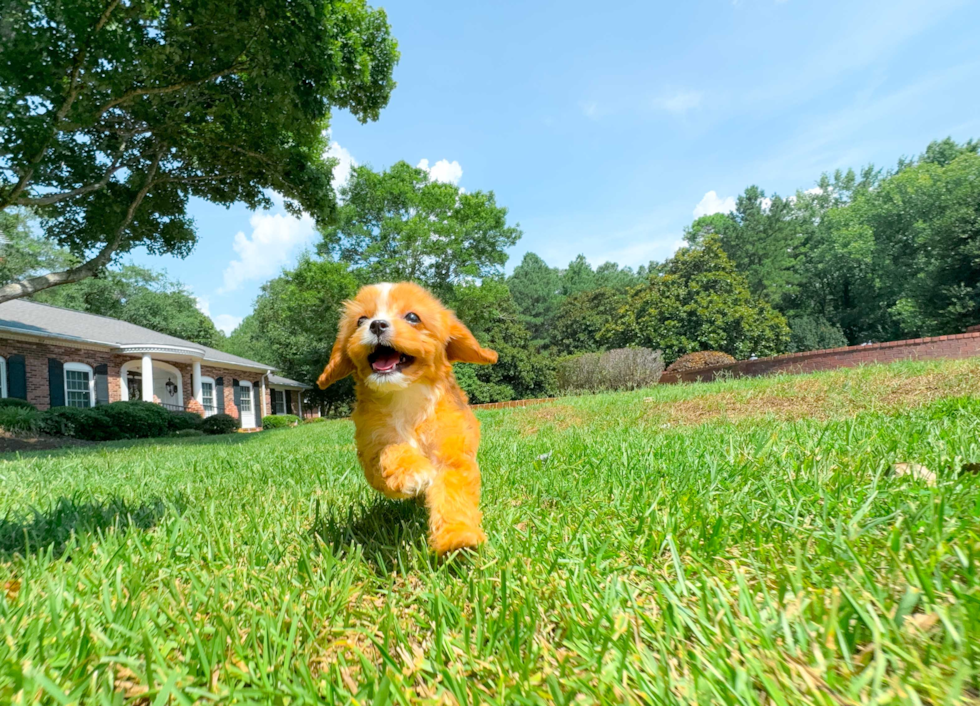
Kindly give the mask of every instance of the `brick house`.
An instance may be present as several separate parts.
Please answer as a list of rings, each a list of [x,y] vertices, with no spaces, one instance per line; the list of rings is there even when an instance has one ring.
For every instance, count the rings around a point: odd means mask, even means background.
[[[305,417],[320,416],[316,407],[303,407],[302,396],[308,385],[273,374],[274,367],[115,319],[24,300],[13,300],[0,304],[0,394],[27,400],[41,410],[54,406],[89,406],[139,398],[160,404],[168,409],[192,411],[205,416],[224,412],[240,418],[243,428],[258,428],[264,415],[290,413]]]

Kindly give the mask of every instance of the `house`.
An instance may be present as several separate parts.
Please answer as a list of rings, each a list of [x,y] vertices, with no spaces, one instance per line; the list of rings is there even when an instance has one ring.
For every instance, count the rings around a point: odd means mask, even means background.
[[[56,406],[87,407],[124,400],[140,399],[154,402],[174,411],[190,411],[206,416],[224,412],[240,418],[243,428],[258,428],[264,415],[289,413],[307,417],[320,415],[316,408],[303,405],[302,395],[311,386],[273,374],[274,367],[111,318],[19,299],[0,304],[0,395],[25,399],[41,410]]]

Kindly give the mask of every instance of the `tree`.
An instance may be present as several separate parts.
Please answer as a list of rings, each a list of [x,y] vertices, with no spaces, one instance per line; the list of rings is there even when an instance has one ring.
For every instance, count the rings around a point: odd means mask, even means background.
[[[470,283],[458,286],[447,302],[483,345],[497,351],[499,358],[496,364],[488,366],[461,364],[455,366],[458,381],[474,403],[492,402],[548,396],[554,391],[554,362],[551,357],[542,354],[532,345],[530,332],[523,325],[512,297],[505,283],[500,279],[486,278],[480,284]]]
[[[12,209],[0,212],[0,285],[48,270],[64,268],[73,264],[74,260],[67,251],[48,239],[39,236],[34,231],[36,220],[32,213],[23,209]]]
[[[671,362],[686,353],[704,350],[719,350],[740,358],[777,354],[785,351],[789,340],[789,331],[785,318],[765,302],[751,295],[746,281],[723,250],[719,235],[709,235],[699,245],[682,248],[656,272],[651,275],[647,284],[631,291],[628,302],[619,315],[600,335],[600,342],[608,346],[624,347],[633,345],[662,350],[666,361]]]
[[[310,384],[317,379],[327,362],[337,332],[342,302],[354,296],[359,284],[357,277],[343,264],[304,256],[292,270],[286,270],[278,277],[263,285],[253,315],[259,345],[271,354],[271,362],[282,375]],[[334,406],[352,401],[353,387],[350,381],[321,390],[316,387],[308,393],[313,404],[323,404],[329,413]]]
[[[550,326],[549,337],[551,349],[560,354],[568,354],[580,352],[595,352],[601,350],[600,335],[605,328],[615,321],[623,307],[627,306],[628,298],[625,290],[603,287],[598,289],[576,293],[563,300]]]
[[[320,254],[348,265],[367,281],[413,281],[428,287],[440,296],[448,296],[455,285],[470,280],[500,275],[507,259],[506,248],[515,244],[521,235],[519,227],[507,225],[507,209],[497,206],[493,192],[467,192],[452,184],[433,181],[424,170],[399,161],[387,171],[378,173],[365,166],[355,167],[348,183],[341,191],[342,205],[338,208],[336,222],[321,229],[323,237],[318,249]]]
[[[549,338],[549,329],[551,322],[562,300],[560,292],[560,272],[555,268],[549,267],[545,261],[535,254],[528,251],[506,282],[522,323],[529,329],[533,341],[539,345]]]
[[[335,207],[325,133],[333,107],[348,109],[362,121],[376,119],[393,89],[392,70],[399,56],[383,11],[370,9],[363,0],[208,0],[119,2],[115,0],[0,0],[0,112],[4,117],[0,148],[0,211],[22,206],[36,209],[50,238],[71,251],[78,261],[67,269],[29,276],[0,287],[0,302],[93,276],[120,255],[142,245],[152,253],[188,254],[197,237],[186,207],[192,196],[225,205],[240,201],[252,208],[272,205],[266,189],[282,194],[289,213],[307,212],[321,224],[331,216]]]
[[[595,274],[584,255],[580,254],[570,262],[567,268],[561,272],[561,295],[568,296],[580,292],[592,290],[597,287]]]
[[[823,350],[848,346],[848,341],[839,325],[832,324],[822,317],[818,316],[801,316],[788,319],[791,332],[789,352],[800,352],[816,350]]]

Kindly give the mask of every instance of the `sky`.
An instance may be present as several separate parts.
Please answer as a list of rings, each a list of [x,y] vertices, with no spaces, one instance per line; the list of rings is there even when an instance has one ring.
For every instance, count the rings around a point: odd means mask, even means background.
[[[340,160],[334,177],[344,181],[352,163],[383,169],[400,160],[429,169],[432,178],[456,183],[470,191],[492,191],[524,236],[510,252],[509,273],[528,250],[559,267],[583,253],[594,266],[609,261],[634,267],[671,256],[694,217],[732,209],[735,197],[751,183],[781,195],[812,187],[822,172],[870,164],[893,166],[900,156],[918,155],[932,139],[980,137],[980,54],[976,51],[980,4],[975,0],[702,0],[601,3],[578,1],[457,2],[396,0],[383,3],[401,52],[392,99],[377,122],[362,125],[346,112],[334,113],[330,153]],[[136,262],[162,269],[185,284],[220,328],[228,332],[249,313],[261,286],[319,240],[311,219],[293,219],[279,207],[255,213],[240,205],[227,209],[196,200],[189,208],[198,228],[199,244],[186,260],[136,253]]]

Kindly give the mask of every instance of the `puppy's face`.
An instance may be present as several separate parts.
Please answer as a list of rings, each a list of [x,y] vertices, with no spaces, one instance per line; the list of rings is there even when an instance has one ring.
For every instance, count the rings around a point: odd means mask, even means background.
[[[317,382],[321,389],[350,374],[370,388],[380,392],[402,389],[421,380],[432,382],[448,373],[448,362],[496,363],[497,353],[480,347],[471,333],[457,318],[426,290],[412,283],[383,283],[362,288],[353,300],[346,302],[330,361]]]

